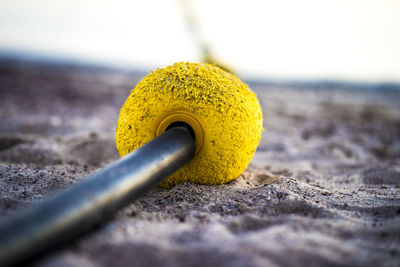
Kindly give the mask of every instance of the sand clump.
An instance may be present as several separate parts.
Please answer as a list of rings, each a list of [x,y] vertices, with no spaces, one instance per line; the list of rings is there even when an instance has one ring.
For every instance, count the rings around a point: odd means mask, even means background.
[[[264,115],[264,131],[260,144],[250,165],[239,178],[225,185],[211,186],[183,183],[170,189],[155,188],[115,215],[114,219],[71,244],[33,262],[32,266],[307,266],[396,266],[400,261],[400,105],[400,89],[368,90],[354,86],[298,86],[250,82],[250,87],[258,94]],[[118,158],[114,137],[119,110],[130,91],[144,74],[94,68],[9,61],[1,61],[0,69],[0,220],[69,186]]]

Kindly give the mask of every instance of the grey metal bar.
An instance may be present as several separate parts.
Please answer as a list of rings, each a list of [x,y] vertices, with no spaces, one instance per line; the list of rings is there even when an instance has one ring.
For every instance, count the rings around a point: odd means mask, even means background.
[[[117,210],[129,203],[154,186],[158,184],[193,158],[195,150],[194,139],[185,127],[177,127],[169,130],[162,135],[111,165],[54,197],[43,202],[6,221],[0,225],[0,266],[6,266],[20,263],[56,246],[75,238],[109,217]]]

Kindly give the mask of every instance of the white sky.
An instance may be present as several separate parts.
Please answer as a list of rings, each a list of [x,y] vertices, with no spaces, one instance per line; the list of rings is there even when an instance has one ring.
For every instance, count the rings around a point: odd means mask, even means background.
[[[193,0],[201,32],[210,44],[216,56],[222,61],[242,75],[263,78],[318,79],[322,78],[369,81],[400,81],[400,0],[282,0],[276,1],[256,0]],[[167,65],[177,61],[199,61],[201,57],[200,51],[186,24],[178,0],[105,1],[73,0],[65,1],[43,0],[0,0],[0,48],[14,51],[31,52],[98,63],[149,69]]]

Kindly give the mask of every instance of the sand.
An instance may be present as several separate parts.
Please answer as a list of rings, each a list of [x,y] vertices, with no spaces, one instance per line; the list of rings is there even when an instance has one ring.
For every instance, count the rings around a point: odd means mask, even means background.
[[[309,266],[400,266],[400,92],[399,88],[365,88],[361,85],[341,84],[297,84],[250,82],[251,88],[258,94],[263,110],[265,131],[255,156],[247,170],[233,182],[220,186],[209,186],[184,183],[171,189],[155,188],[116,214],[113,219],[69,245],[51,252],[28,265],[33,266]],[[2,60],[0,64],[0,221],[67,187],[117,159],[114,136],[119,110],[130,90],[143,77],[143,73],[101,68],[60,65],[45,63]]]

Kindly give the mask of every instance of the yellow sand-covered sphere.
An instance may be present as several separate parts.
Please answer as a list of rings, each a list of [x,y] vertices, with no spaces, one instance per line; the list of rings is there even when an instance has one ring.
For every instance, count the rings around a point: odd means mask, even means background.
[[[261,137],[262,127],[262,112],[256,95],[237,77],[213,65],[208,64],[188,63],[180,62],[170,66],[153,71],[137,84],[121,109],[116,132],[116,141],[119,154],[123,156],[145,144],[164,132],[169,125],[177,121],[187,122],[194,130],[196,143],[196,154],[190,162],[172,175],[160,185],[170,187],[185,181],[202,184],[221,184],[229,182],[237,177],[245,170],[253,156]]]

